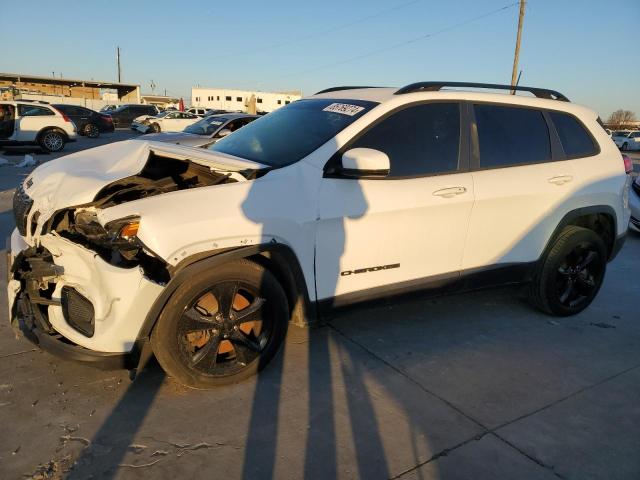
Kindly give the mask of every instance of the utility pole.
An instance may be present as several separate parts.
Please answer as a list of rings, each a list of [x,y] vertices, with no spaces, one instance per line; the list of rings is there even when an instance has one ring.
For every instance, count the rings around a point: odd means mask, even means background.
[[[518,24],[517,37],[514,56],[514,60],[512,72],[511,82],[511,86],[515,87],[517,80],[517,76],[519,57],[521,41],[521,37],[524,17],[525,11],[526,0],[520,0],[519,17]],[[516,90],[512,89],[510,94],[515,95],[515,91]]]
[[[118,45],[117,50],[117,65],[118,79],[118,83],[121,83],[121,73],[120,54],[120,49]]]

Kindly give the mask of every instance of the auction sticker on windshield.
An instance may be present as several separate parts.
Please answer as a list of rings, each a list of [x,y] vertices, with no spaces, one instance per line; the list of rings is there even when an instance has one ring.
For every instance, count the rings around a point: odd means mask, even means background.
[[[332,103],[323,109],[323,111],[338,113],[350,116],[353,116],[364,110],[365,108],[360,106],[348,104],[338,103]]]

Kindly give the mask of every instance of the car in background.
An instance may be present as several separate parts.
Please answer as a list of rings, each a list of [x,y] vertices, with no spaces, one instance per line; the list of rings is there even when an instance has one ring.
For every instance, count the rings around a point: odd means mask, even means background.
[[[164,133],[153,133],[139,137],[140,140],[146,140],[157,141],[195,147],[207,147],[260,117],[256,115],[242,114],[234,113],[236,114],[227,114],[208,116],[185,128],[182,132],[176,133],[162,132]]]
[[[632,131],[625,136],[614,140],[617,146],[623,151],[640,150],[640,131]]]
[[[204,117],[205,116],[208,109],[207,108],[199,107],[192,107],[188,109],[187,108],[186,112],[196,115],[200,117]]]
[[[622,145],[623,140],[626,139],[627,135],[632,132],[628,130],[619,130],[611,132],[611,137],[614,142],[619,149]]]
[[[137,130],[142,133],[176,132],[180,132],[185,128],[190,125],[197,122],[201,118],[193,114],[186,112],[174,111],[170,111],[163,115],[161,114],[148,118],[141,123]]]
[[[212,115],[222,114],[235,113],[243,113],[240,111],[232,111],[221,109],[208,109],[205,113],[205,117]]]
[[[64,104],[52,104],[52,106],[69,117],[75,124],[79,134],[91,138],[95,138],[99,137],[100,133],[109,133],[114,131],[114,127],[112,118],[109,114],[100,113],[90,109],[81,106]]]
[[[114,127],[118,128],[130,126],[134,119],[142,115],[156,115],[159,113],[157,108],[153,105],[133,104],[126,104],[120,106],[110,113],[113,120]]]
[[[104,113],[109,113],[115,110],[120,106],[118,105],[104,105],[99,111],[99,112]]]
[[[142,115],[135,118],[132,122],[130,126],[131,129],[137,131],[145,131],[148,127],[149,123],[147,121],[153,118],[160,118],[165,116],[171,112],[171,110],[164,110],[155,115]]]
[[[77,129],[75,124],[68,116],[51,105],[23,100],[16,101],[0,101],[0,145],[7,146],[39,145],[43,150],[51,152],[57,152],[62,150],[66,143],[75,141],[77,136]]]

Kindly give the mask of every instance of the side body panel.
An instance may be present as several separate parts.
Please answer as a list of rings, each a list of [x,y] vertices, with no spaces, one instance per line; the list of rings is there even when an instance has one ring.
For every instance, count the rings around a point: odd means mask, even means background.
[[[392,284],[459,271],[465,242],[467,226],[474,198],[471,173],[455,174],[396,180],[379,180],[323,179],[319,199],[319,222],[317,238],[316,266],[318,299],[323,299]],[[464,194],[446,197],[433,194],[447,188],[465,188]]]

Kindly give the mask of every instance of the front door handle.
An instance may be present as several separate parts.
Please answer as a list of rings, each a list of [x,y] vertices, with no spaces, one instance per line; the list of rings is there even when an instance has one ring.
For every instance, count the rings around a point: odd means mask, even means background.
[[[448,188],[441,189],[433,192],[433,195],[438,196],[445,198],[451,198],[457,195],[463,194],[468,190],[464,187],[450,187]]]
[[[570,175],[561,175],[559,176],[555,176],[548,179],[549,182],[554,184],[557,185],[562,185],[569,182],[573,180],[573,177]]]

